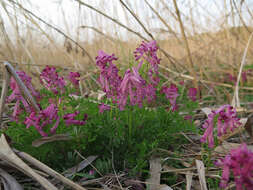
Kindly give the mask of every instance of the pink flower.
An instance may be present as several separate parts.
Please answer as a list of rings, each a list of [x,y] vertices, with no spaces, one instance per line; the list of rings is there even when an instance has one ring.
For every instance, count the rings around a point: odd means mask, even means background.
[[[116,100],[119,92],[119,87],[122,80],[120,76],[118,74],[118,69],[112,62],[118,59],[113,55],[115,54],[109,55],[104,52],[100,50],[98,53],[98,55],[96,58],[96,63],[97,65],[100,69],[100,75],[98,79],[98,81],[100,84],[103,90],[106,94],[108,98],[113,98],[114,102]]]
[[[127,102],[128,94],[129,96],[131,105],[135,105],[137,104],[140,106],[142,106],[143,99],[144,99],[146,94],[145,91],[145,85],[146,83],[144,79],[142,79],[138,72],[139,71],[135,68],[134,67],[132,73],[130,69],[129,69],[126,71],[123,79],[120,85],[119,90],[120,93],[119,98],[119,103],[118,101],[119,107],[122,111],[123,110]]]
[[[110,110],[112,108],[108,105],[105,105],[103,102],[100,106],[99,104],[99,113],[102,113],[107,110]]]
[[[39,92],[36,91],[32,85],[31,81],[32,79],[31,77],[27,75],[24,71],[18,71],[16,72],[22,81],[25,85],[31,92],[34,97],[38,99],[40,99],[40,95]],[[15,83],[14,86],[18,88],[16,83],[13,78],[12,79],[12,83]]]
[[[64,115],[63,118],[65,120],[65,124],[68,125],[66,126],[74,124],[75,125],[83,125],[85,124],[88,117],[87,113],[86,115],[85,113],[84,116],[83,120],[78,120],[74,119],[80,112],[81,111],[76,111],[73,113],[69,113]]]
[[[44,137],[49,135],[47,133],[43,131],[42,126],[41,127],[40,122],[41,118],[37,115],[35,114],[37,113],[33,112],[27,117],[26,118],[24,122],[25,125],[26,123],[26,128],[31,128],[29,127],[33,126],[37,129],[36,130]]]
[[[77,87],[79,86],[79,82],[80,74],[77,72],[70,72],[69,75],[69,79],[74,86]]]
[[[40,75],[41,80],[45,82],[43,83],[47,89],[52,91],[54,94],[58,94],[60,90],[61,94],[62,93],[64,92],[64,88],[66,85],[66,83],[63,77],[60,77],[56,71],[56,69],[57,68],[53,67],[46,66],[43,70],[41,74]]]
[[[184,81],[183,80],[178,83],[182,86],[184,85]]]
[[[226,73],[224,77],[224,81],[227,82],[235,83],[237,79],[236,77],[229,73]]]
[[[196,101],[197,89],[195,88],[189,88],[188,95],[188,96],[192,101]]]
[[[250,189],[252,189],[253,185],[253,152],[248,149],[247,150],[247,146],[244,142],[236,149],[231,150],[230,153],[225,158],[218,161],[216,163],[217,166],[223,167],[222,177],[220,185],[220,187],[224,188],[227,187],[227,183],[229,182],[230,171],[232,171],[235,181],[237,190]]]
[[[208,141],[209,146],[210,148],[214,147],[214,139],[213,135],[214,125],[214,120],[215,112],[213,112],[208,115],[208,119],[205,122],[202,127],[206,129],[206,130],[204,134],[200,140],[202,143]]]
[[[233,107],[229,105],[226,105],[217,110],[217,114],[219,113],[217,124],[218,136],[221,136],[225,134],[229,131],[231,131],[231,132],[241,124],[239,121],[239,118],[237,118],[235,109],[233,109]]]
[[[11,95],[7,98],[7,102],[17,101],[14,107],[14,110],[12,115],[13,119],[17,121],[18,119],[18,117],[23,110],[22,106],[21,108],[20,105],[21,101],[23,105],[26,111],[26,112],[30,113],[32,110],[32,108],[24,98],[21,93],[19,88],[16,82],[12,76],[10,83],[10,86],[12,90],[12,91]],[[31,81],[32,79],[31,77],[27,75],[24,71],[18,71],[16,72],[24,84],[27,88],[31,92],[33,96],[39,100],[40,99],[40,95],[39,92],[36,91],[32,85]]]
[[[94,175],[95,174],[95,170],[91,169],[93,170],[89,170],[89,175]]]
[[[192,116],[190,115],[186,115],[185,117],[184,115],[184,120],[187,120],[191,121],[192,120]]]
[[[158,71],[158,65],[160,64],[160,60],[157,55],[158,47],[156,41],[152,41],[150,42],[142,42],[140,46],[134,51],[135,60],[138,61],[140,61],[137,68],[138,70],[142,67],[143,63],[143,61],[145,61],[151,66],[148,70],[148,75],[149,79],[152,84],[152,85],[157,86],[160,80],[159,78]]]
[[[142,44],[137,48],[136,49],[134,53],[135,59],[137,61],[141,59],[142,58],[147,61],[147,62],[151,64],[151,66],[155,73],[159,72],[158,71],[158,64],[160,64],[160,60],[157,56],[157,52],[158,48],[156,41],[153,41],[149,42],[142,42]]]
[[[240,125],[239,118],[237,118],[236,113],[236,111],[232,106],[228,105],[222,105],[218,110],[214,111],[208,115],[208,118],[203,125],[203,129],[204,127],[206,130],[204,133],[204,134],[201,139],[201,142],[205,142],[208,141],[209,145],[210,148],[214,147],[214,139],[213,135],[214,127],[215,123],[214,123],[216,116],[217,118],[217,135],[220,136],[224,135],[225,134],[229,131],[232,131]]]
[[[157,89],[151,84],[147,84],[145,87],[145,91],[147,102],[150,103],[156,99],[156,93]]]
[[[247,71],[243,71],[242,74],[242,80],[243,82],[247,82],[247,76],[248,72]]]
[[[96,58],[96,63],[98,67],[102,70],[106,67],[108,63],[111,64],[112,64],[113,61],[117,60],[117,59],[114,54],[110,55],[107,54],[101,50],[99,50],[98,55]]]
[[[48,136],[48,134],[42,129],[47,125],[52,125],[54,122],[54,126],[50,129],[50,133],[53,134],[54,134],[59,124],[60,118],[58,115],[58,110],[56,105],[54,104],[50,104],[46,109],[42,110],[37,114],[35,112],[31,112],[31,114],[27,117],[26,118],[24,122],[26,124],[26,128],[28,128],[32,126],[34,126],[39,133],[43,136]]]
[[[164,94],[165,94],[166,98],[170,100],[169,101],[171,105],[171,110],[174,111],[177,109],[176,100],[179,95],[178,92],[178,88],[175,86],[177,85],[171,84],[169,88],[167,86],[163,86],[161,90],[161,93]]]

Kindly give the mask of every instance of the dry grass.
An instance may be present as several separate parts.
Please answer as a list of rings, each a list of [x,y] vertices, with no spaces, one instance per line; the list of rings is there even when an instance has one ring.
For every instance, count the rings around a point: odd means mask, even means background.
[[[153,39],[158,41],[160,48],[160,55],[162,58],[162,65],[178,73],[185,74],[194,78],[195,85],[202,84],[199,80],[224,83],[224,73],[228,73],[237,76],[242,56],[249,37],[253,30],[250,21],[253,15],[250,10],[250,2],[246,1],[237,2],[233,0],[229,1],[225,0],[222,7],[220,7],[220,1],[216,0],[214,5],[220,8],[220,16],[212,17],[214,13],[207,10],[197,1],[186,1],[185,5],[179,1],[174,1],[174,5],[165,0],[157,1],[145,0],[142,5],[132,2],[119,0],[118,5],[105,3],[104,1],[100,1],[99,6],[80,0],[71,1],[74,6],[78,5],[78,21],[75,34],[70,32],[72,25],[69,24],[63,8],[62,15],[62,19],[64,22],[63,30],[50,24],[47,20],[36,15],[33,9],[24,7],[33,7],[32,3],[28,4],[20,4],[14,0],[3,0],[0,4],[4,16],[0,18],[0,61],[19,62],[19,68],[32,69],[33,72],[41,70],[41,66],[48,65],[52,65],[79,71],[86,73],[92,71],[95,67],[94,60],[98,50],[102,49],[109,53],[115,53],[120,59],[120,64],[128,64],[130,54],[139,43],[143,40]],[[253,43],[249,44],[248,54],[246,60],[246,65],[253,65]],[[209,89],[217,86],[209,84],[203,86],[210,91]],[[84,15],[92,19],[92,26],[84,17]],[[196,16],[201,11],[205,13],[200,14],[203,19]],[[189,3],[190,9],[182,9],[183,6],[188,6]],[[175,75],[168,74],[168,76],[174,80]],[[201,25],[199,19],[205,20],[205,23]],[[119,14],[123,14],[124,18],[119,18]],[[145,11],[137,11],[145,7]],[[209,25],[208,21],[210,21],[210,28],[204,27]],[[113,15],[108,13],[112,9]],[[225,89],[223,94],[227,94]],[[238,22],[241,26],[237,27]],[[217,23],[215,27],[213,23]]]

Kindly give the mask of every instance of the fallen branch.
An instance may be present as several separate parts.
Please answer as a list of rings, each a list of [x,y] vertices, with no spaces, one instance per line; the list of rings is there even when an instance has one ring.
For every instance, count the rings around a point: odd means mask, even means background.
[[[62,175],[52,169],[46,165],[36,159],[28,154],[24,152],[21,152],[17,150],[14,150],[16,154],[22,158],[23,159],[27,161],[41,170],[55,178],[67,185],[73,188],[73,189],[80,190],[86,190],[85,188],[80,186],[80,185],[75,183]]]
[[[41,176],[37,173],[31,168],[22,160],[15,154],[9,146],[7,142],[4,134],[2,134],[0,140],[0,159],[4,160],[10,163],[16,167],[19,170],[25,174],[31,177],[40,183],[43,188],[50,190],[58,190],[55,186],[48,181],[48,180]]]

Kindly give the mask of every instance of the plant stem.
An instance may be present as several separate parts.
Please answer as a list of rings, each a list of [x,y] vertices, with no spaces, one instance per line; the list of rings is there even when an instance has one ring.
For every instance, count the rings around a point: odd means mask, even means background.
[[[131,141],[132,135],[132,126],[133,128],[132,121],[132,111],[131,107],[129,108],[128,109],[128,138],[129,146]]]

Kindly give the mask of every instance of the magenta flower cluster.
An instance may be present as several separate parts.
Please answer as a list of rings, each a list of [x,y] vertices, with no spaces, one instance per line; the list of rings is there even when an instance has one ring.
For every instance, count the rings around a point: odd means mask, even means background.
[[[216,162],[216,165],[221,167],[223,168],[222,177],[220,185],[221,188],[226,188],[230,178],[230,172],[232,171],[236,185],[236,189],[238,190],[242,190],[246,189],[248,190],[253,189],[253,152],[248,149],[246,144],[244,143],[243,143],[236,149],[231,150],[230,154],[226,155],[226,157]]]
[[[152,72],[158,73],[158,65],[160,64],[160,60],[157,56],[157,52],[158,48],[156,41],[152,41],[148,43],[142,42],[142,43],[134,52],[135,59],[136,61],[140,61],[139,64],[139,68],[143,63],[143,61],[147,61],[150,65],[151,63],[151,67],[149,71],[149,72],[153,73]]]
[[[120,110],[123,110],[124,108],[127,103],[128,97],[130,98],[130,104],[133,105],[139,105],[141,108],[144,99],[146,95],[146,82],[140,75],[137,69],[136,68],[132,68],[132,71],[129,69],[126,71],[123,79],[119,87],[119,99],[118,103]]]
[[[34,126],[36,129],[43,137],[48,136],[48,135],[44,130],[45,127],[49,125],[53,125],[50,130],[50,134],[54,134],[59,125],[60,120],[60,116],[58,114],[58,108],[56,104],[51,103],[46,109],[42,110],[38,113],[34,112],[31,112],[29,116],[25,119],[26,128],[29,128],[30,126]],[[70,113],[66,114],[63,116],[63,120],[65,120],[65,124],[68,126],[71,125],[83,125],[85,124],[88,117],[87,114],[84,114],[84,116],[82,120],[81,121],[74,118],[81,112],[77,111],[73,112],[75,113]]]
[[[73,85],[74,87],[78,88],[79,87],[80,73],[76,72],[70,72],[68,77],[70,81]]]
[[[217,117],[217,134],[219,137],[225,134],[230,131],[232,131],[231,132],[241,124],[238,117],[236,115],[236,111],[232,106],[228,105],[223,105],[217,110],[209,114],[207,119],[203,125],[202,127],[206,129],[201,139],[201,142],[208,142],[210,148],[214,147],[214,132],[216,123],[215,122]]]
[[[116,101],[118,96],[119,96],[119,87],[121,83],[122,79],[119,75],[118,73],[119,71],[117,67],[112,62],[118,59],[113,55],[115,54],[109,55],[108,55],[104,52],[99,50],[98,55],[96,58],[96,63],[100,70],[101,72],[98,81],[100,84],[103,90],[106,94],[108,98],[112,98],[113,101]]]
[[[56,68],[48,66],[46,66],[41,73],[40,76],[42,82],[48,90],[50,90],[55,94],[63,93],[64,91],[64,87],[66,86],[66,82],[63,77],[60,77],[56,71]]]
[[[111,108],[111,106],[107,105],[106,106],[103,102],[100,106],[99,104],[99,113],[103,113],[104,111],[112,109]]]
[[[158,65],[160,64],[160,60],[157,55],[158,47],[156,41],[152,41],[147,43],[143,42],[142,42],[140,46],[136,48],[136,49],[134,52],[135,60],[138,61],[139,61],[138,67],[136,68],[140,69],[142,66],[144,61],[145,63],[146,61],[146,65],[148,65],[148,69],[147,73],[151,84],[153,85],[151,86],[157,86],[160,81],[158,69]]]
[[[42,110],[37,114],[35,113],[37,112],[31,112],[29,116],[27,117],[26,118],[24,123],[26,124],[26,128],[29,128],[30,126],[34,126],[36,129],[41,135],[42,136],[48,136],[48,135],[43,129],[46,125],[50,124],[50,125],[54,124],[50,131],[51,134],[54,134],[59,124],[60,118],[58,115],[58,110],[56,105],[54,104],[50,104],[46,109]]]
[[[176,100],[179,95],[178,93],[178,89],[175,84],[171,84],[170,87],[163,86],[161,90],[161,93],[165,94],[166,98],[169,99],[171,106],[171,110],[174,111],[177,109]]]
[[[197,89],[195,88],[189,88],[188,92],[188,96],[192,101],[196,101],[197,97]]]
[[[12,90],[12,91],[11,95],[7,98],[7,102],[11,102],[14,101],[16,102],[14,108],[13,112],[12,117],[13,120],[18,121],[18,117],[23,110],[24,110],[20,103],[22,103],[24,107],[26,112],[31,112],[31,108],[32,109],[22,95],[18,86],[16,82],[12,76],[10,83],[10,86]],[[38,100],[40,99],[40,94],[33,87],[31,82],[32,78],[22,71],[18,71],[16,72],[20,78],[23,82],[34,97]]]
[[[156,100],[157,92],[157,86],[160,81],[158,69],[158,65],[160,64],[160,60],[157,55],[158,47],[155,40],[147,43],[143,42],[134,52],[135,60],[138,63],[136,67],[133,67],[126,70],[122,78],[119,74],[119,70],[113,62],[117,60],[114,54],[109,55],[102,51],[98,51],[98,55],[96,58],[96,63],[100,70],[100,75],[98,80],[104,92],[106,93],[107,97],[112,99],[113,103],[117,104],[120,110],[124,110],[127,104],[132,106],[137,105],[142,108],[143,103],[150,103]],[[178,96],[178,88],[173,84],[169,87],[164,86],[160,92],[165,94],[171,105],[171,110],[175,111],[177,107],[176,100]],[[104,109],[104,105],[100,105],[100,113],[108,109]]]
[[[47,126],[52,126],[50,130],[50,134],[54,134],[60,122],[60,117],[58,113],[58,108],[57,104],[61,104],[61,97],[56,105],[52,99],[49,100],[49,106],[36,113],[31,106],[30,106],[22,95],[18,86],[14,78],[11,78],[10,86],[12,90],[11,95],[7,98],[7,102],[16,101],[12,115],[13,119],[18,122],[20,113],[22,113],[24,106],[26,113],[30,114],[26,118],[24,122],[27,128],[34,126],[39,133],[43,136],[48,136],[48,133],[45,132]],[[63,92],[66,85],[64,78],[59,76],[54,67],[47,66],[42,72],[40,76],[46,86],[46,88],[52,91],[53,93],[58,94],[59,92]],[[31,82],[32,78],[22,71],[17,71],[17,74],[34,97],[39,101],[41,97],[39,93],[33,87]],[[79,114],[79,111],[75,111],[77,112],[65,114],[63,117],[66,125],[84,125],[87,119],[87,115],[86,113],[81,121],[74,118]],[[78,86],[80,74],[77,72],[70,72],[69,77],[70,81],[74,86]],[[23,108],[21,105],[22,102]]]
[[[88,117],[87,113],[86,115],[85,113],[82,120],[78,120],[74,118],[81,113],[79,112],[81,111],[76,111],[73,113],[69,113],[64,115],[63,118],[65,120],[65,124],[68,126],[73,124],[76,125],[83,125],[85,124]]]

